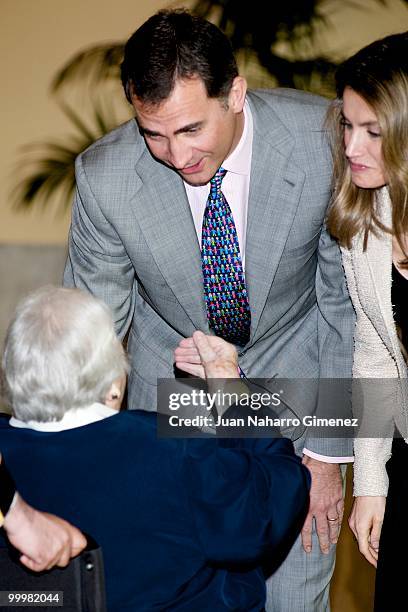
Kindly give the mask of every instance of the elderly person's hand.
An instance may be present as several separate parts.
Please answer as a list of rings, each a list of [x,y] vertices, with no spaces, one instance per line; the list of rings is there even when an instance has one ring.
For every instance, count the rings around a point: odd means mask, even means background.
[[[174,354],[176,365],[179,369],[184,371],[194,376],[202,378],[238,378],[238,358],[236,349],[233,345],[216,336],[206,335],[200,331],[195,331],[192,337],[181,340]]]
[[[7,514],[3,525],[10,543],[22,553],[20,561],[32,571],[41,571],[50,569],[54,566],[65,567],[69,562],[71,558],[79,554],[86,545],[86,539],[80,531],[65,521],[51,514],[37,511],[26,503],[17,493],[15,501]]]

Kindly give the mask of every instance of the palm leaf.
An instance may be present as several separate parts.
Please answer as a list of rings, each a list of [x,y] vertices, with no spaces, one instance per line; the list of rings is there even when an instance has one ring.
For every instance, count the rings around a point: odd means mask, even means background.
[[[30,209],[34,202],[41,202],[44,207],[58,191],[64,211],[67,207],[69,200],[73,193],[75,182],[74,166],[76,157],[79,151],[90,144],[90,140],[82,141],[73,139],[69,145],[61,145],[57,143],[47,143],[39,145],[28,145],[24,150],[28,156],[28,168],[33,168],[31,172],[27,170],[27,176],[21,179],[12,194],[12,199],[15,206],[20,209]],[[23,157],[22,164],[26,163]]]
[[[71,59],[58,71],[53,80],[51,86],[52,93],[58,92],[62,86],[70,84],[74,81],[83,80],[88,80],[93,84],[97,84],[108,79],[117,79],[119,74],[119,67],[123,57],[124,42],[112,42],[88,47],[77,54]]]
[[[260,65],[269,72],[279,86],[316,90],[331,88],[336,64],[327,57],[312,52],[321,27],[328,23],[327,10],[332,5],[334,9],[339,9],[339,1],[329,0],[286,0],[278,3],[261,0],[252,0],[250,11],[246,0],[197,0],[194,6],[195,13],[210,19],[227,34],[235,51],[255,54]],[[362,3],[354,0],[343,0],[340,8],[349,7],[363,9]],[[291,49],[290,57],[284,57],[277,49],[282,42]],[[373,5],[378,4],[386,5],[388,0],[370,0]]]
[[[64,104],[62,108],[75,127],[78,133],[68,138],[68,143],[50,142],[42,144],[33,144],[27,145],[22,149],[23,156],[19,162],[19,166],[27,169],[24,176],[19,181],[11,195],[14,206],[19,209],[26,210],[32,207],[35,202],[40,202],[44,207],[58,193],[60,203],[58,207],[62,212],[68,208],[75,189],[75,160],[77,156],[97,139],[115,127],[116,123],[113,113],[109,115],[110,119],[108,120],[105,112],[99,107],[94,109],[91,128],[68,105]]]

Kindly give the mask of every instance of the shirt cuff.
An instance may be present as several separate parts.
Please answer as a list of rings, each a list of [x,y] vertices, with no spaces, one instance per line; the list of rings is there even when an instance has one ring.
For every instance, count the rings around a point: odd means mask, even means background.
[[[354,462],[354,457],[340,457],[321,455],[305,448],[303,450],[303,454],[308,456],[314,459],[327,463],[349,463]]]

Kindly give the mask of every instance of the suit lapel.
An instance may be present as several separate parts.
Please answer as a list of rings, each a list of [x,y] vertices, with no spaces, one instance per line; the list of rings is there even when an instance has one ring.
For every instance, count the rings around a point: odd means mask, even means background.
[[[202,330],[208,330],[204,299],[200,249],[185,189],[181,178],[163,165],[152,160],[150,154],[146,149],[137,165],[137,173],[140,179],[139,190],[131,202],[138,222],[155,261],[173,293],[182,306],[195,327]]]
[[[303,172],[287,163],[294,143],[289,133],[274,112],[258,97],[250,95],[249,99],[254,122],[254,132],[250,182],[246,244],[246,268],[245,272],[252,318],[251,327],[251,342],[254,339],[261,315],[267,298],[291,227],[297,210],[305,177]]]
[[[392,263],[392,235],[379,231],[378,236],[370,233],[364,260],[368,267],[370,273],[370,277],[380,312],[377,328],[388,348],[394,355],[397,351],[397,339],[393,343],[395,327],[391,301]],[[378,211],[379,217],[386,227],[390,227],[392,222],[391,215],[391,203],[386,189],[382,189],[377,195]]]

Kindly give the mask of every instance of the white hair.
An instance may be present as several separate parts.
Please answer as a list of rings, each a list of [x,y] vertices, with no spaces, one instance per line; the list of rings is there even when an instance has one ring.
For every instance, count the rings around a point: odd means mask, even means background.
[[[48,286],[32,293],[19,303],[14,317],[8,329],[2,363],[6,394],[14,415],[22,421],[59,421],[70,408],[81,408],[104,399],[113,381],[122,376],[129,370],[125,352],[115,333],[111,312],[107,305],[100,300],[77,289],[56,288]]]

